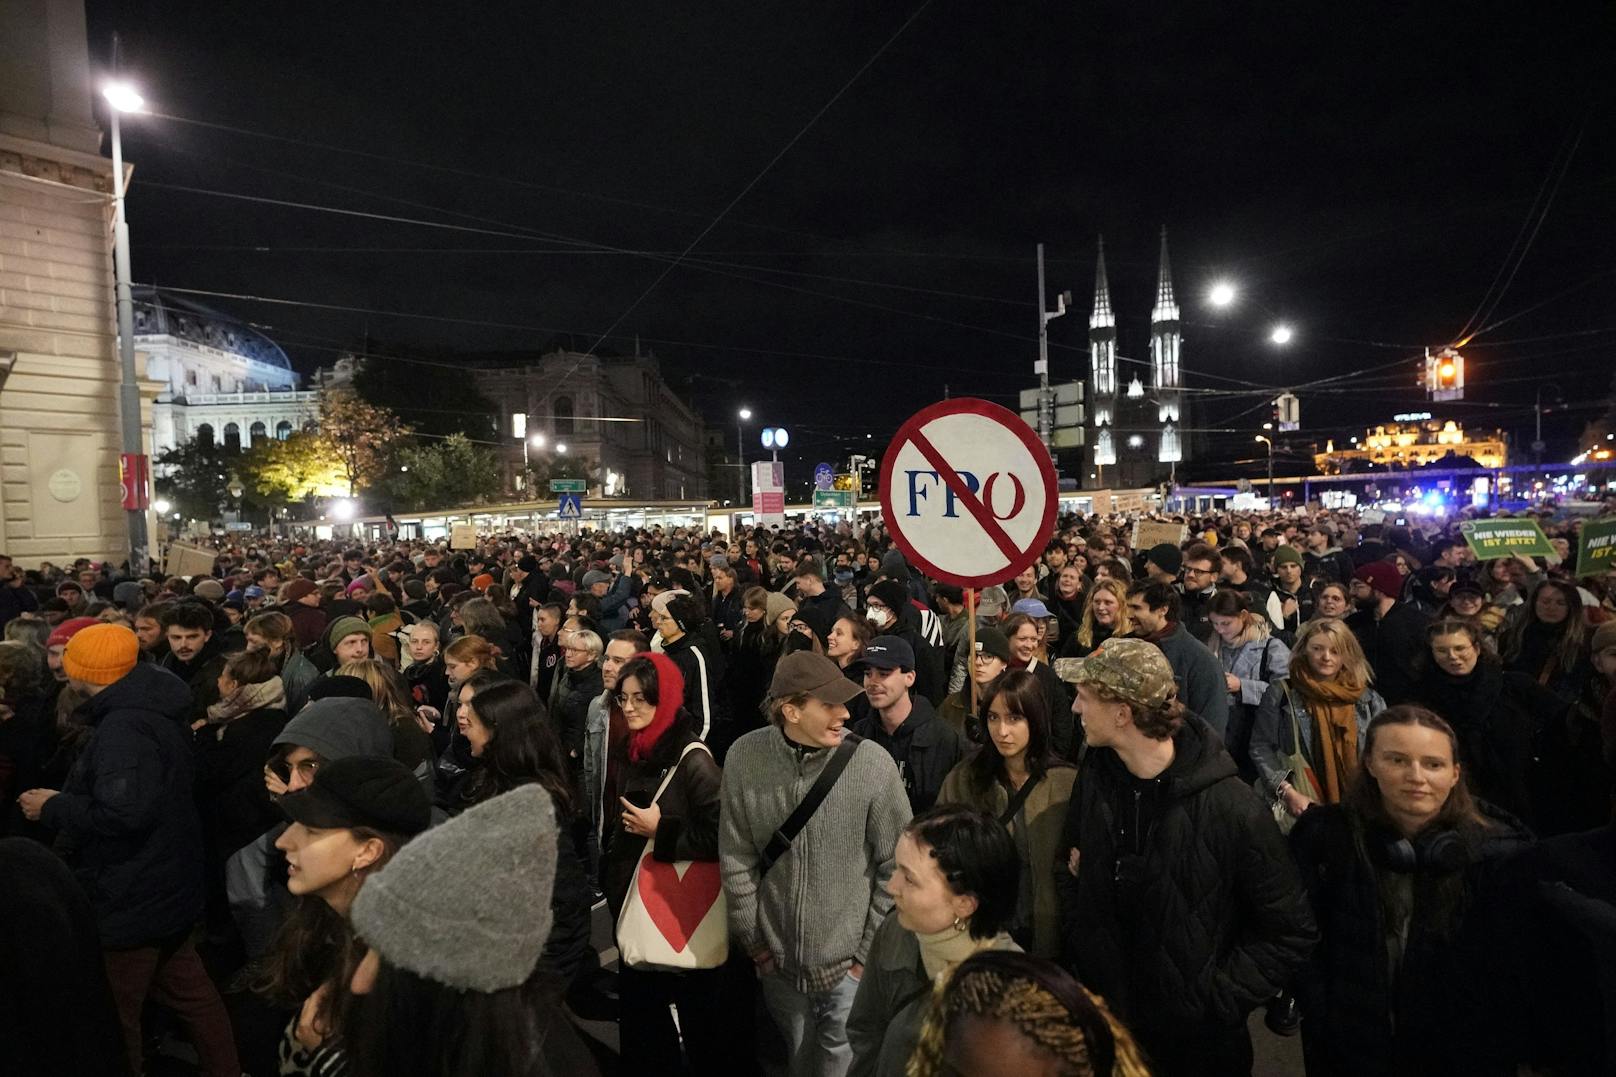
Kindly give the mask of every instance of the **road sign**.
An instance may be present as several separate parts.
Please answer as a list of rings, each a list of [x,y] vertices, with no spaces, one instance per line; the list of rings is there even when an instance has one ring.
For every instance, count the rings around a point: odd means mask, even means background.
[[[581,520],[581,495],[577,493],[560,493],[558,500],[558,515],[561,520]]]
[[[842,511],[851,509],[853,505],[853,491],[849,490],[819,489],[813,493],[813,506],[816,511]]]
[[[143,510],[149,507],[149,458],[145,454],[120,454],[120,469],[121,501],[123,509],[135,511]]]
[[[820,491],[831,490],[835,482],[835,473],[831,464],[827,462],[821,462],[816,467],[814,473],[814,481],[815,489]]]
[[[581,494],[587,491],[587,479],[550,479],[550,491],[554,493],[572,493]]]
[[[983,400],[958,397],[927,407],[904,422],[882,457],[880,486],[884,520],[897,544],[914,564],[936,579],[964,587],[982,587],[1008,580],[1037,560],[1053,532],[1058,507],[1056,478],[1050,458],[1032,428],[1007,409]]]

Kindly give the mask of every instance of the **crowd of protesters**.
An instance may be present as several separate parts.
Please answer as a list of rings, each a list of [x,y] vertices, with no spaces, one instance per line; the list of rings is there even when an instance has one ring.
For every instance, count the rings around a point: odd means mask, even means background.
[[[1064,516],[1034,566],[970,595],[913,570],[877,520],[720,534],[684,529],[484,536],[468,551],[417,540],[356,545],[263,538],[222,546],[211,573],[186,578],[0,561],[0,978],[0,1050],[11,1073],[138,1075],[183,1063],[206,1076],[456,1074],[1250,1074],[1254,1027],[1300,1037],[1308,1075],[1616,1073],[1616,574],[1574,575],[1575,521],[1542,520],[1560,556],[1476,559],[1453,523],[1394,528],[1323,510],[1168,517],[1182,541],[1133,548],[1134,519]],[[602,908],[613,924],[614,957],[591,935]]]

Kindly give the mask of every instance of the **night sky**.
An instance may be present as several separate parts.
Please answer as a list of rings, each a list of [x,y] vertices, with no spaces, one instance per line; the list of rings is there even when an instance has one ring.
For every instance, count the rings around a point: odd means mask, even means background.
[[[1420,406],[1413,357],[1501,320],[1467,347],[1471,390],[1464,404],[1432,410],[1530,437],[1532,395],[1547,372],[1551,453],[1564,458],[1616,367],[1616,119],[1610,75],[1616,31],[1609,3],[971,4],[933,0],[900,32],[916,4],[488,5],[468,16],[439,5],[89,3],[91,51],[104,63],[113,30],[154,114],[124,124],[136,281],[297,302],[206,301],[265,327],[307,372],[363,339],[452,353],[588,345],[610,329],[604,350],[654,349],[672,383],[721,424],[744,402],[765,422],[790,426],[805,462],[885,440],[903,417],[949,392],[1013,403],[1036,358],[1035,243],[1047,244],[1050,295],[1072,289],[1076,310],[1051,326],[1053,378],[1083,378],[1096,237],[1104,233],[1123,355],[1146,359],[1160,226],[1167,225],[1184,327],[1187,384],[1247,394],[1201,398],[1210,472],[1248,457],[1266,409],[1247,383],[1282,385],[1379,368],[1302,396],[1301,447]],[[178,186],[400,217],[449,227],[367,219],[200,194]],[[1227,313],[1209,309],[1204,292],[1220,276],[1239,284],[1243,302]],[[1281,351],[1264,339],[1278,318],[1296,327],[1296,342]],[[764,169],[844,87],[845,91],[764,174]],[[419,365],[423,388],[452,371]],[[684,261],[647,289],[711,225]]]

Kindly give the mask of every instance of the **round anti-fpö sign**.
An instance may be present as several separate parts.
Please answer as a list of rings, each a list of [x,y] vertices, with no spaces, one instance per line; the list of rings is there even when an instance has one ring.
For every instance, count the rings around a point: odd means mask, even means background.
[[[1058,508],[1057,483],[1052,461],[1036,434],[1016,413],[978,398],[957,398],[935,404],[910,417],[900,428],[881,459],[881,498],[887,529],[909,560],[935,579],[963,587],[979,588],[1006,581],[1037,561],[1052,534]]]

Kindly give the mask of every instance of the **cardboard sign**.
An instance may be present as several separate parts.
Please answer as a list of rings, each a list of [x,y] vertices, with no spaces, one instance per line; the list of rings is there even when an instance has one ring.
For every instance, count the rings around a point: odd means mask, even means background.
[[[1187,525],[1165,521],[1145,520],[1141,519],[1134,522],[1131,546],[1135,551],[1144,551],[1164,543],[1180,548],[1187,538]]]
[[[200,576],[211,576],[217,557],[217,550],[176,541],[169,544],[166,560],[166,570],[169,575],[185,577]]]
[[[1147,508],[1145,495],[1139,491],[1116,492],[1113,496],[1112,512],[1118,514],[1124,514],[1143,513]]]
[[[1578,576],[1600,575],[1616,569],[1616,517],[1610,517],[1584,523],[1579,536],[1575,571]]]
[[[1058,506],[1056,475],[1049,454],[1030,427],[1015,414],[993,403],[973,398],[955,398],[925,408],[904,423],[881,458],[882,513],[893,538],[910,560],[934,579],[975,589],[1007,580],[1037,561],[1053,532]]]
[[[1527,518],[1467,520],[1461,523],[1461,534],[1479,559],[1484,560],[1504,556],[1524,555],[1530,557],[1552,557],[1555,552],[1535,519]]]
[[[473,524],[455,524],[451,526],[450,543],[450,549],[475,549],[477,542],[476,528]]]

